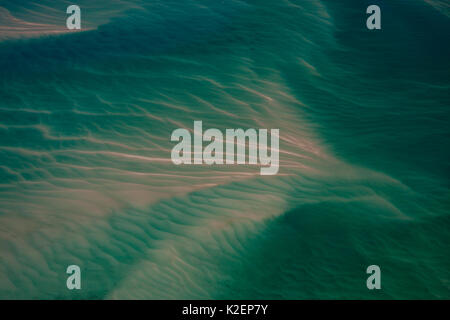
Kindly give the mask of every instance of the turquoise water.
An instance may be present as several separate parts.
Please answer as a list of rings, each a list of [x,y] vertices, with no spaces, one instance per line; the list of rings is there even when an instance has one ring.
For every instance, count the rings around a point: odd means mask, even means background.
[[[125,1],[80,1],[83,32],[65,31],[66,1],[1,1],[0,7],[0,298],[91,299],[450,299],[449,135],[450,78],[449,8],[445,1],[378,1],[382,10],[382,31],[368,31],[365,26],[365,10],[371,1]],[[280,128],[280,170],[276,176],[260,176],[258,166],[175,166],[170,160],[172,130],[192,127],[195,120],[202,120],[204,128]],[[66,289],[66,268],[73,263],[82,269],[82,291]],[[381,266],[382,290],[368,291],[366,267],[373,264]]]

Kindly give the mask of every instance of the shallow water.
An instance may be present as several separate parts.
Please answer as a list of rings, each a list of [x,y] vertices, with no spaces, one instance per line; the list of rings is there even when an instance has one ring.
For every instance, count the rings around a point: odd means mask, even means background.
[[[83,32],[68,32],[65,28],[65,1],[5,1],[1,2],[0,24],[0,298],[83,299],[87,298],[250,299],[393,299],[449,298],[449,112],[449,7],[442,1],[381,1],[383,30],[372,32],[365,28],[365,9],[370,1],[174,1],[80,1]],[[277,176],[260,176],[258,166],[175,166],[170,159],[172,130],[182,127],[192,129],[194,120],[202,120],[205,128],[280,128],[280,170]],[[72,263],[82,267],[82,291],[67,291],[65,270]],[[373,263],[382,269],[382,291],[366,290],[366,268]]]

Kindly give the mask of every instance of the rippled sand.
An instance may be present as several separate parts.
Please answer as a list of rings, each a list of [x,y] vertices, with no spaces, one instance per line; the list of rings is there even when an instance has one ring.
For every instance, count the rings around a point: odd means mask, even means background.
[[[39,5],[25,1],[22,6],[9,1],[0,11],[0,139],[0,298],[124,299],[287,298],[449,298],[448,165],[442,143],[449,136],[448,113],[449,64],[444,58],[449,49],[444,45],[434,59],[444,64],[440,66],[401,64],[384,37],[368,43],[354,38],[355,46],[345,41],[339,31],[348,27],[342,20],[354,14],[351,0],[340,5],[311,1],[154,1],[118,1],[103,11],[105,4],[86,2],[85,32],[48,36],[57,33],[66,33],[64,19],[49,0]],[[172,131],[178,128],[192,129],[194,120],[202,120],[205,128],[280,128],[280,170],[277,176],[260,177],[260,167],[247,165],[209,166],[205,165],[175,166],[170,159]],[[383,271],[383,292],[369,292],[365,286],[365,268],[371,264],[380,264]],[[65,289],[67,265],[78,264],[82,271],[82,290],[76,292]],[[438,23],[449,24],[447,16],[421,2],[417,6]],[[411,44],[413,63],[430,59],[431,53]],[[382,58],[377,60],[358,45],[374,45]],[[67,2],[57,3],[64,9]]]

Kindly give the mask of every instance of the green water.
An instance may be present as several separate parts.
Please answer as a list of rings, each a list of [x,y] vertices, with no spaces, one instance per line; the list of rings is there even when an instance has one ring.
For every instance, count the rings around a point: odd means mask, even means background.
[[[370,31],[365,28],[365,10],[372,1],[201,1],[123,1],[116,3],[79,1],[87,30],[73,35],[64,31],[65,19],[50,9],[65,9],[66,2],[2,1],[0,40],[0,298],[63,299],[449,299],[449,271],[449,153],[449,10],[444,1],[379,1],[382,12],[382,30]],[[176,166],[170,161],[171,133],[178,128],[192,129],[194,120],[202,120],[204,128],[280,128],[280,169],[277,176],[260,176],[258,166]],[[66,268],[73,263],[82,269],[82,291],[66,289]],[[366,289],[366,269],[370,264],[381,267],[381,290]],[[20,30],[11,28],[22,21],[46,24],[37,36],[25,23]]]

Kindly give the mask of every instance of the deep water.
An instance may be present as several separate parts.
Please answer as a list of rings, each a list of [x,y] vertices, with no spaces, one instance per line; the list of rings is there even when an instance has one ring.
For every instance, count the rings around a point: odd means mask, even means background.
[[[222,1],[205,0],[81,1],[83,32],[68,32],[65,27],[67,1],[2,0],[0,6],[0,299],[9,299],[385,299],[450,299],[450,194],[449,190],[450,86],[450,9],[444,0],[377,1],[382,11],[382,31],[367,31],[365,10],[372,0]],[[175,166],[170,159],[172,130],[183,127],[191,130],[196,119],[209,128],[280,128],[280,170],[277,176],[260,177],[258,166]],[[66,288],[66,268],[75,263],[82,269],[82,290],[72,292]],[[373,264],[381,266],[382,290],[369,291],[366,286],[366,267]]]

